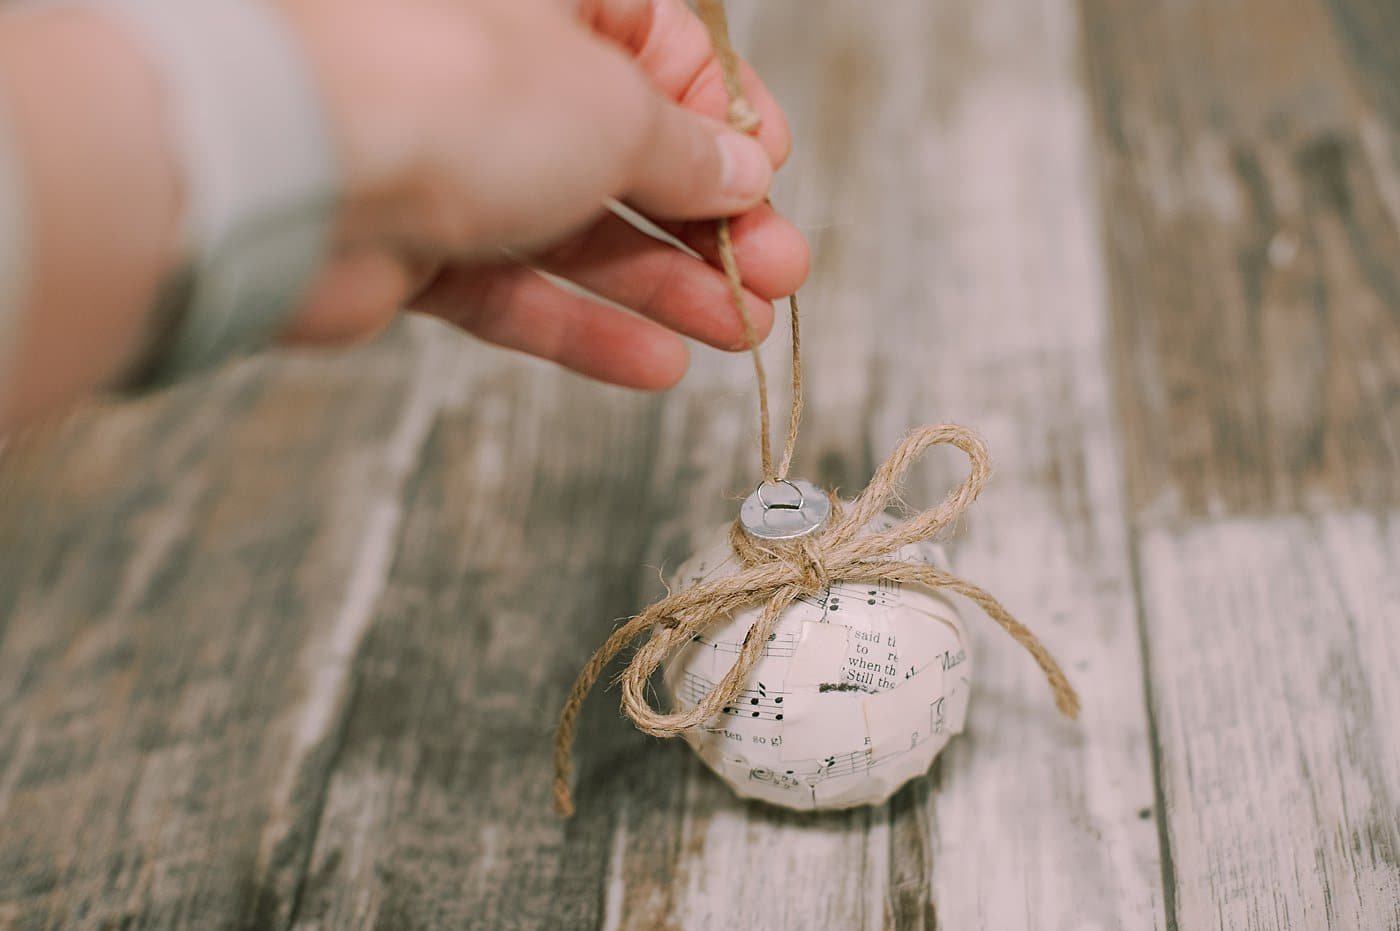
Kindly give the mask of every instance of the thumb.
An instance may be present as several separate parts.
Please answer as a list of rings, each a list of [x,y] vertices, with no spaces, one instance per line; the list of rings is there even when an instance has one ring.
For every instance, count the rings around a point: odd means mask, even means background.
[[[753,138],[666,100],[658,94],[653,96],[655,110],[635,160],[624,196],[629,203],[644,213],[657,218],[684,220],[737,215],[760,205],[767,195],[775,169],[763,145]]]

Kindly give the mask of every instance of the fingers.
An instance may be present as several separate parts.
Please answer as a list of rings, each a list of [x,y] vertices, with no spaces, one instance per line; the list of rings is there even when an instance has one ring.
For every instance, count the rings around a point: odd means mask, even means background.
[[[635,38],[643,55],[628,54],[625,41],[588,29],[566,11],[541,2],[428,3],[385,13],[381,5],[300,0],[293,11],[312,65],[326,90],[329,114],[346,167],[345,215],[356,235],[422,254],[460,259],[487,257],[502,248],[537,250],[591,225],[607,198],[624,198],[652,217],[679,221],[740,214],[762,203],[771,182],[774,163],[787,146],[781,115],[755,81],[754,101],[769,123],[760,142],[723,125],[723,95],[703,28],[677,0],[594,0],[600,15],[615,8],[644,26]],[[453,113],[470,114],[470,120],[443,118]]]
[[[623,305],[667,327],[721,349],[738,350],[748,346],[742,321],[735,309],[723,273],[713,267],[639,231],[620,218],[609,214],[580,236],[537,257],[536,262],[544,269],[572,281],[605,298]],[[745,292],[746,307],[760,339],[767,336],[773,322],[772,291],[755,293],[751,289]],[[766,272],[759,272],[757,263],[747,256],[742,263],[763,283],[770,284],[778,280]]]
[[[671,99],[700,114],[722,122],[728,110],[728,98],[706,28],[690,8],[680,0],[581,0],[579,14],[599,33],[626,48],[657,87]],[[763,121],[756,135],[776,168],[783,164],[791,150],[791,133],[784,115],[765,85],[748,65],[741,62],[741,80],[748,100]]]
[[[805,280],[810,268],[810,251],[804,236],[792,223],[766,203],[730,220],[731,236],[742,280],[750,291],[766,300],[775,300],[796,292]],[[665,225],[668,231],[702,256],[715,268],[720,268],[715,222],[697,221]]]
[[[590,377],[635,388],[658,389],[672,386],[686,369],[687,355],[683,341],[655,324],[562,291],[525,268],[496,266],[445,271],[429,285],[415,307],[455,322],[490,342],[550,359]],[[668,327],[724,349],[744,348],[743,329],[720,271],[638,231],[619,218],[610,217],[582,237],[539,258],[542,267],[580,283],[601,296],[634,308]],[[374,337],[390,322],[411,294],[421,289],[431,270],[384,250],[364,249],[339,257],[320,277],[283,339],[296,344],[348,344]],[[806,272],[807,254],[801,235],[770,208],[763,207],[733,221],[736,256],[746,285],[748,306],[760,338],[766,336],[774,319],[768,300],[793,291]],[[672,231],[715,262],[712,222],[679,225]]]
[[[750,65],[741,61],[739,70],[746,97],[762,121],[753,135],[765,149],[775,169],[784,165],[791,153],[792,143],[791,130],[782,111]],[[712,57],[684,93],[679,103],[686,108],[717,119],[723,119],[728,111],[729,100],[718,62]]]
[[[300,310],[282,336],[282,340],[295,344],[342,344],[359,342],[377,336],[395,316],[412,291],[421,273],[388,250],[367,247],[338,257],[324,270],[312,287]]]
[[[647,215],[680,220],[732,215],[747,211],[763,201],[772,181],[773,165],[760,142],[658,97],[654,101],[655,111],[635,151],[623,197]]]
[[[759,189],[766,195],[773,171],[786,159],[792,142],[789,129],[778,106],[751,68],[741,62],[741,79],[750,102],[762,119],[755,146],[749,144],[749,136],[732,131],[718,131],[712,150],[703,145],[704,129],[713,133],[723,123],[729,103],[720,65],[714,54],[706,28],[687,6],[677,0],[582,0],[581,14],[596,30],[633,53],[638,67],[673,105],[658,111],[626,195],[628,201],[649,216],[680,220],[739,214],[757,205],[762,200],[753,196]]]
[[[688,351],[681,337],[653,322],[563,291],[526,267],[499,267],[445,271],[417,301],[414,309],[440,317],[493,344],[549,360],[589,377],[620,386],[649,390],[668,389],[681,379],[688,365]]]

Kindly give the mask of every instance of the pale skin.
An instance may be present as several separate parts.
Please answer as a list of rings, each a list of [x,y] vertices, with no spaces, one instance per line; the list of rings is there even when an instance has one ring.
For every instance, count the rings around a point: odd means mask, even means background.
[[[719,269],[712,218],[730,215],[749,311],[760,336],[772,326],[771,300],[794,291],[807,274],[808,250],[798,230],[764,201],[792,143],[787,124],[769,92],[745,65],[745,91],[763,124],[752,139],[723,125],[727,97],[703,27],[680,0],[281,0],[325,99],[345,183],[334,253],[290,323],[284,339],[298,344],[339,345],[372,338],[406,307],[450,321],[488,342],[551,360],[592,378],[633,388],[664,389],[680,380],[689,361],[685,336],[727,350],[744,348],[744,332]],[[70,10],[0,15],[0,96],[24,170],[30,222],[30,270],[17,354],[0,394],[0,432],[54,413],[120,379],[144,348],[153,298],[180,261],[181,171],[170,145],[159,75],[127,36],[98,13]],[[703,256],[700,261],[641,233],[604,209],[613,197],[651,218]],[[634,313],[566,293],[529,269],[531,265],[568,278]]]

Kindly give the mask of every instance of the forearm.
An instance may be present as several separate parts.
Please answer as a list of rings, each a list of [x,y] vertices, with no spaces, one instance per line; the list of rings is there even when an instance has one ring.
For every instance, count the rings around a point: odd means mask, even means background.
[[[468,3],[305,0],[121,0],[102,10],[0,11],[0,135],[0,157],[14,154],[24,207],[0,218],[24,217],[23,281],[21,298],[0,300],[23,310],[8,369],[0,357],[0,433],[106,386],[157,387],[285,338],[330,343],[377,331],[408,300],[495,343],[559,361],[594,377],[638,387],[664,388],[682,375],[687,351],[676,331],[726,349],[747,344],[728,301],[707,218],[737,215],[735,242],[753,320],[765,332],[773,297],[790,292],[806,273],[805,247],[797,230],[762,204],[789,137],[779,109],[753,76],[746,77],[763,120],[756,139],[725,127],[726,95],[703,28],[680,0],[612,0],[592,5],[586,22],[557,0]],[[603,212],[612,197],[652,217],[708,261],[697,262]],[[523,251],[533,262],[655,322],[556,288],[516,264]],[[2,248],[18,240],[0,231],[0,264],[17,255]]]
[[[159,78],[135,41],[106,16],[86,9],[0,13],[0,93],[14,160],[24,190],[27,272],[0,397],[0,432],[115,382],[130,368],[150,334],[149,316],[161,287],[180,262],[181,196]]]

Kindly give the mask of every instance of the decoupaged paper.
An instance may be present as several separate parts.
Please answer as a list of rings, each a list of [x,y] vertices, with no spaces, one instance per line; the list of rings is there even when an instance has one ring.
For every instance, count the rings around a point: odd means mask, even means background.
[[[780,618],[742,694],[717,717],[683,735],[705,763],[740,795],[801,810],[844,808],[883,802],[907,781],[926,772],[935,756],[965,724],[971,664],[967,637],[955,607],[941,595],[915,585],[838,581],[822,592],[796,601]],[[692,707],[727,673],[762,606],[756,604],[697,636],[668,662],[663,681],[676,710]],[[677,570],[673,584],[677,589],[739,571],[722,533],[714,543]],[[893,558],[948,568],[940,546],[924,543],[902,548]],[[882,514],[869,529],[893,526],[895,518]]]

